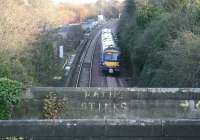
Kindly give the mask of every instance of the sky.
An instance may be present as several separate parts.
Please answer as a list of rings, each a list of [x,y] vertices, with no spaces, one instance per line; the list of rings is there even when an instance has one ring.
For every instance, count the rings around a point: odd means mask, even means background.
[[[64,2],[76,4],[83,3],[93,3],[97,1],[98,0],[53,0],[54,2],[54,3],[58,4],[58,3],[62,2],[66,3]]]

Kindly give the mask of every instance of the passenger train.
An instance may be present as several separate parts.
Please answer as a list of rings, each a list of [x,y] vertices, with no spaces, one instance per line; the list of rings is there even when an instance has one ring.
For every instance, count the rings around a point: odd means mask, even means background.
[[[111,29],[105,28],[106,29],[102,29],[101,36],[101,69],[104,74],[109,73],[111,74],[118,73],[116,74],[120,73],[120,57],[121,53],[119,48],[117,46],[113,38],[113,34]]]

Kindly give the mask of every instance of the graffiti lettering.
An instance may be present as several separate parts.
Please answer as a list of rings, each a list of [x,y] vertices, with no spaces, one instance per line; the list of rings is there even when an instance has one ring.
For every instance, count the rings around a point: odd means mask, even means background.
[[[124,103],[102,103],[88,102],[84,102],[82,103],[81,104],[81,108],[85,110],[89,110],[101,112],[112,112],[114,113],[119,111],[120,113],[121,111],[124,112],[129,110],[128,104],[127,106],[127,103],[123,102]]]

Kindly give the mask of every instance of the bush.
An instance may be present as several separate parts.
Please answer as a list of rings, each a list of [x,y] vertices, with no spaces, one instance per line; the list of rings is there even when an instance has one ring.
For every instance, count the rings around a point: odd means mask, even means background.
[[[35,66],[35,72],[36,72],[35,76],[38,81],[40,84],[41,85],[46,86],[53,85],[53,77],[58,76],[64,76],[62,75],[64,72],[61,65],[62,65],[59,60],[54,53],[55,53],[55,49],[52,43],[48,43],[42,42],[38,47],[37,51],[34,51],[34,57],[38,59],[35,59],[33,62],[33,63]]]
[[[17,105],[19,103],[21,94],[22,94],[22,84],[16,81],[10,80],[6,78],[0,78],[0,119],[9,119],[11,116],[12,107],[15,105]]]
[[[64,100],[62,98],[58,98],[56,94],[52,93],[49,93],[44,100],[43,110],[43,114],[45,119],[56,119],[60,118],[61,115],[64,111]]]

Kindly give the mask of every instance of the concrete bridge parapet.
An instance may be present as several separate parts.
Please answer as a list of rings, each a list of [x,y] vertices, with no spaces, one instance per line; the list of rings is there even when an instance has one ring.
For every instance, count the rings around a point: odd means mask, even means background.
[[[124,140],[124,139],[129,140],[173,140],[195,140],[200,139],[200,120],[20,120],[16,121],[0,121],[0,136],[5,137],[29,137],[33,139],[45,139],[45,140],[49,138],[58,140],[61,139],[78,139],[83,140],[81,139],[100,140],[111,140],[115,139]]]
[[[28,89],[24,97],[25,98],[36,98],[40,99],[45,98],[46,94],[50,92],[52,92],[56,94],[61,97],[76,98],[82,100],[80,99],[101,100],[108,100],[112,99],[121,100],[134,100],[132,99],[139,100],[200,100],[200,88],[81,88],[51,87],[32,87]]]

